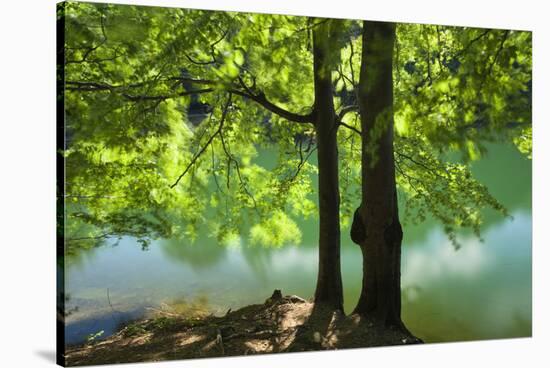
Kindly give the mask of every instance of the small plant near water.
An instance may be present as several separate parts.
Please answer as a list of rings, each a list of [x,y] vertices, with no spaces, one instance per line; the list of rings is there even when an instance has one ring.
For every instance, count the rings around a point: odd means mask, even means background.
[[[150,330],[165,330],[175,326],[178,320],[177,318],[163,317],[159,317],[154,319],[147,324],[147,329]]]
[[[100,337],[104,334],[104,330],[101,330],[101,331],[94,333],[88,335],[86,339],[87,342],[92,342],[99,338]]]
[[[146,329],[139,323],[131,323],[124,329],[123,334],[124,336],[129,337],[138,335],[142,334],[146,332]]]

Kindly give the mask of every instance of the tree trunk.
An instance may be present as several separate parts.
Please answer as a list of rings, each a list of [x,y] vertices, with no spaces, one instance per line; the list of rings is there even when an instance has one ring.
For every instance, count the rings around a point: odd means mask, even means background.
[[[337,128],[336,115],[333,102],[333,92],[331,74],[331,53],[340,52],[331,48],[331,20],[327,20],[313,28],[313,36],[314,78],[315,100],[314,113],[318,156],[319,198],[319,263],[317,284],[315,294],[315,302],[325,304],[335,309],[343,310],[343,297],[340,260],[339,186],[338,173]]]
[[[362,291],[355,312],[367,317],[378,325],[404,327],[401,318],[400,273],[402,231],[398,216],[393,145],[393,97],[392,58],[395,35],[395,24],[365,21],[363,25],[363,44],[359,93],[359,106],[361,115],[362,141],[362,201],[359,212],[365,234],[360,244],[363,257],[363,274]]]

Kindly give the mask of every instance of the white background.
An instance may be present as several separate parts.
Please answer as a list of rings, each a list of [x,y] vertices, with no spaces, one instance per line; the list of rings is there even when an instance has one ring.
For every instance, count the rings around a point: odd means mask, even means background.
[[[3,1],[1,13],[0,76],[0,263],[0,367],[44,367],[53,365],[55,353],[55,0]],[[549,266],[548,216],[549,160],[548,107],[550,103],[549,11],[545,9],[545,1],[469,0],[409,1],[377,0],[340,0],[322,3],[311,0],[205,0],[197,1],[160,0],[136,1],[128,0],[123,3],[279,13],[362,19],[415,22],[534,30],[534,190],[533,213],[534,223],[533,338],[465,343],[439,344],[393,348],[377,348],[318,353],[282,354],[259,357],[216,359],[154,363],[148,366],[177,367],[250,367],[337,366],[342,364],[367,366],[386,365],[393,368],[397,365],[431,367],[491,367],[548,366],[549,325],[548,270]]]

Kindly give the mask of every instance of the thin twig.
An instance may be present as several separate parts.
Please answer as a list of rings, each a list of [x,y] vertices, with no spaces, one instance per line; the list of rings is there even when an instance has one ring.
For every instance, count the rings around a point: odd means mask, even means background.
[[[248,189],[242,177],[240,170],[240,166],[237,160],[233,156],[230,152],[229,148],[225,141],[222,129],[219,134],[223,149],[228,159],[228,173],[227,184],[229,188],[229,172],[232,162],[235,166],[240,185],[241,187],[247,195],[252,200],[254,208],[257,214],[261,217],[261,215],[257,206],[257,203],[254,197]]]
[[[338,124],[343,126],[353,131],[359,135],[360,137],[361,135],[361,131],[356,128],[345,123],[341,121]]]
[[[174,188],[185,175],[194,164],[197,160],[205,151],[212,142],[217,135],[221,135],[221,133],[227,112],[229,107],[231,103],[231,93],[229,96],[222,112],[222,114],[218,128],[214,134],[210,137],[206,143],[197,154],[193,157],[191,161],[182,173],[172,185],[170,185],[170,188]]]

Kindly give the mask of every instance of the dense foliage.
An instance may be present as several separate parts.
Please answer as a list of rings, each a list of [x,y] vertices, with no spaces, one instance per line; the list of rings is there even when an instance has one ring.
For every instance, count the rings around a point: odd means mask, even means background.
[[[152,236],[195,238],[200,227],[226,245],[240,236],[262,246],[279,246],[300,241],[301,233],[294,220],[315,214],[316,144],[312,125],[303,124],[311,112],[314,98],[311,30],[326,20],[301,17],[69,2],[60,5],[58,16],[65,24],[65,135],[67,223],[66,238],[69,250],[96,245],[109,236],[127,234],[139,237],[145,246]],[[458,228],[467,227],[479,234],[483,206],[507,212],[470,173],[469,162],[484,155],[483,143],[492,140],[511,140],[521,152],[531,156],[531,34],[526,32],[426,25],[400,24],[397,28],[394,68],[395,159],[399,186],[407,221],[420,222],[430,215],[442,221],[452,240]],[[334,99],[342,124],[339,135],[341,202],[341,220],[346,226],[360,200],[360,142],[356,95],[361,51],[361,22],[339,21],[340,31],[332,46],[340,51],[340,60],[334,60]]]

